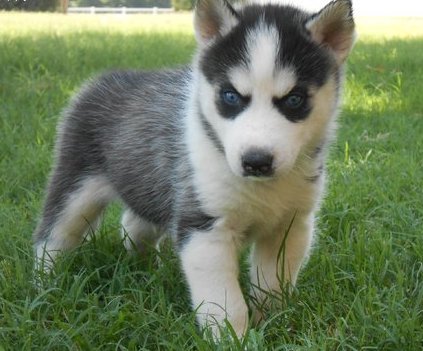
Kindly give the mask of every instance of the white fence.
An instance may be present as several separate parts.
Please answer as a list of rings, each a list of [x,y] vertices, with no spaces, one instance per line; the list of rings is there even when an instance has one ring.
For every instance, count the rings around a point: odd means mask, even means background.
[[[174,12],[174,8],[160,8],[156,7],[148,8],[142,8],[120,7],[116,8],[112,7],[69,7],[67,11],[69,13],[75,13],[98,14],[103,14],[107,13],[118,14],[123,14],[148,13],[156,14],[163,13],[169,13]]]

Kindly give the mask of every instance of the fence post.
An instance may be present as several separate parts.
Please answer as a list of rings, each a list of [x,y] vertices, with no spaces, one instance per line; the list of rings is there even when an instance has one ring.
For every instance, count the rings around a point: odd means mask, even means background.
[[[90,8],[90,14],[95,14],[95,8],[96,7],[92,6]]]

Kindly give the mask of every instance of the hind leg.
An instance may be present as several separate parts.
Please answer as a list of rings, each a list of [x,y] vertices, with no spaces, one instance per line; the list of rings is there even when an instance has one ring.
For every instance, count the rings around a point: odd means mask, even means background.
[[[156,226],[140,217],[136,214],[130,209],[126,209],[122,217],[121,223],[122,225],[122,230],[121,232],[125,247],[129,252],[136,252],[145,253],[150,247],[154,247],[157,242],[160,238],[162,234]]]
[[[59,180],[60,175],[56,173],[53,178],[49,189],[43,215],[40,224],[34,234],[36,262],[36,268],[46,271],[50,270],[53,262],[58,253],[74,248],[82,242],[86,233],[91,229],[95,229],[97,223],[100,215],[113,196],[113,191],[107,180],[99,176],[93,176],[87,177],[76,183],[66,183],[66,176]]]

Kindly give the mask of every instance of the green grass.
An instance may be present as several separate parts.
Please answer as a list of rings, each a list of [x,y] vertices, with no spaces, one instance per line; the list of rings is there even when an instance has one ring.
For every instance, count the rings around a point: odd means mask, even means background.
[[[243,348],[227,340],[217,345],[198,331],[177,259],[167,244],[159,254],[143,259],[126,255],[119,238],[119,205],[110,209],[97,237],[58,262],[57,273],[41,290],[35,289],[32,280],[32,261],[31,234],[41,207],[45,182],[51,165],[56,123],[61,110],[70,96],[86,78],[100,71],[116,68],[156,68],[183,64],[189,61],[195,45],[188,15],[128,16],[125,22],[118,16],[72,16],[37,14],[0,13],[0,346],[0,350],[226,350]],[[327,194],[318,223],[319,240],[313,254],[298,283],[298,290],[260,327],[249,332],[247,350],[420,350],[423,346],[423,103],[421,99],[423,70],[423,20],[366,20],[359,21],[360,38],[349,62],[344,106],[340,123],[339,136],[333,147],[329,164],[330,179]]]

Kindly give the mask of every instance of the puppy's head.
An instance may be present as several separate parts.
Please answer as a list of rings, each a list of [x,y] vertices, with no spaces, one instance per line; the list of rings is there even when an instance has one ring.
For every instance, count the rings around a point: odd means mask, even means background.
[[[317,13],[311,14],[289,6],[267,5],[250,5],[234,8],[225,0],[199,0],[195,12],[195,30],[199,48],[197,67],[199,84],[198,101],[201,116],[225,156],[229,166],[233,173],[239,176],[266,179],[290,172],[301,153],[306,153],[320,144],[327,133],[337,109],[340,86],[342,67],[352,47],[355,35],[350,0],[335,0]]]

